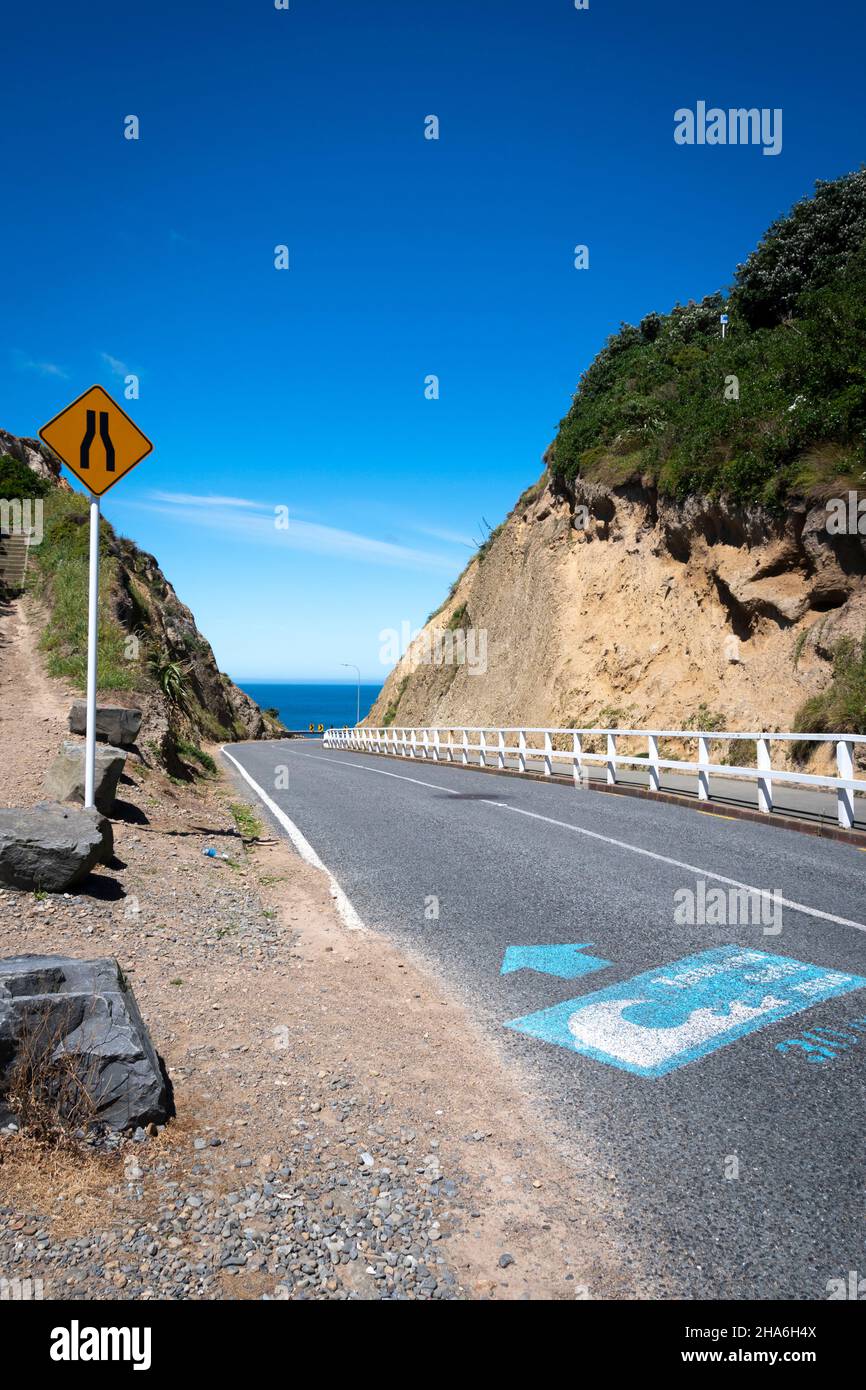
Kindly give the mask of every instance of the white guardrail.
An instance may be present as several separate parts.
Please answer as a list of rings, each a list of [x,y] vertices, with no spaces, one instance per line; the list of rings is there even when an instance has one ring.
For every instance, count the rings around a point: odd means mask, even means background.
[[[552,776],[554,762],[570,765],[575,785],[581,785],[585,764],[604,765],[608,785],[616,785],[619,766],[646,768],[649,790],[661,791],[661,770],[696,774],[698,800],[710,801],[710,774],[756,781],[759,810],[768,814],[773,811],[773,782],[793,783],[809,788],[836,792],[839,826],[850,830],[854,823],[854,794],[866,792],[866,779],[854,779],[853,745],[866,743],[866,736],[842,734],[748,733],[684,730],[583,729],[467,727],[463,728],[433,727],[406,728],[391,726],[329,729],[324,736],[325,747],[506,769],[508,756],[516,759],[518,773],[527,772],[527,760],[541,761],[545,776]],[[779,770],[772,767],[770,744],[796,741],[835,744],[837,776]],[[710,760],[710,743],[754,742],[757,758],[754,767],[722,764]],[[697,761],[660,756],[659,741],[665,739],[697,741]],[[629,754],[620,751],[619,739],[646,739],[647,753]],[[602,738],[606,741],[604,754],[585,751],[584,740]]]

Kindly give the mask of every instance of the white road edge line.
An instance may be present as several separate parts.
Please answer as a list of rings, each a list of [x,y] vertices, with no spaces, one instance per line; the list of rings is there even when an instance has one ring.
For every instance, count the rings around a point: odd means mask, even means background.
[[[323,872],[329,880],[331,894],[340,917],[347,929],[353,931],[367,931],[366,926],[335,877],[319,857],[313,847],[295,824],[255,781],[237,759],[223,747],[221,752],[237,769],[286,832],[294,846],[304,861]]]
[[[520,808],[491,800],[483,799],[484,803],[497,809],[511,812],[551,824],[651,859],[664,864],[685,870],[698,876],[711,879],[759,894],[767,891],[708,870],[698,867],[578,826]],[[816,909],[795,901],[781,897],[777,900],[784,906],[801,913],[820,919],[866,932],[866,925]]]

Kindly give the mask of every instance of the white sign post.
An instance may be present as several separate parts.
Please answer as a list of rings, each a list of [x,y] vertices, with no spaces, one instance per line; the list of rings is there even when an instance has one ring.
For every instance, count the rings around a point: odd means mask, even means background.
[[[90,496],[90,535],[88,610],[88,635],[86,713],[85,772],[85,808],[93,808],[95,804],[95,748],[97,680],[99,568],[99,538],[100,504],[98,496]]]
[[[726,334],[726,330],[729,320],[729,316],[725,313],[720,315],[722,338],[724,341]]]
[[[41,437],[87,490],[90,496],[87,684],[86,693],[85,789],[84,804],[87,809],[95,806],[95,754],[98,633],[100,498],[152,450],[151,442],[101,386],[95,385],[78,397],[39,431]]]

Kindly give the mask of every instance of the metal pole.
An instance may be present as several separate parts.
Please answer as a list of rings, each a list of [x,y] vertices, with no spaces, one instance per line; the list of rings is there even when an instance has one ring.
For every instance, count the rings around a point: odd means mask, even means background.
[[[85,808],[93,808],[95,804],[95,741],[97,677],[98,620],[99,554],[99,538],[100,504],[98,496],[90,496],[90,543],[89,566],[87,686],[85,765]]]

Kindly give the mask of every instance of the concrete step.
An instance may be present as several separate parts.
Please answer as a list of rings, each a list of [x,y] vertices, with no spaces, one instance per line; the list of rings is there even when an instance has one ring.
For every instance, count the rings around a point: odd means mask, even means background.
[[[21,588],[26,574],[28,543],[27,537],[13,534],[11,535],[0,535],[0,580],[6,588],[12,590]]]

